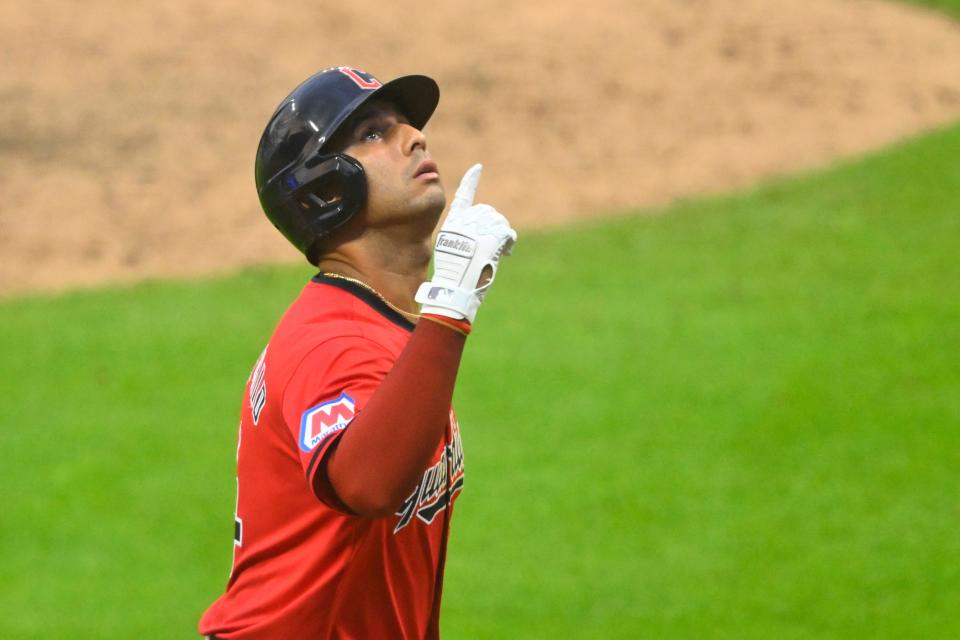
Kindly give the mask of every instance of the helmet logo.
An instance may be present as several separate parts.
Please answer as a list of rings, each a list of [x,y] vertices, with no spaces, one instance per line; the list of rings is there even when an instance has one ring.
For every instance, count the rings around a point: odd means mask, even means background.
[[[338,67],[337,70],[345,75],[349,78],[362,89],[369,90],[380,88],[382,85],[374,76],[358,69],[347,67]]]

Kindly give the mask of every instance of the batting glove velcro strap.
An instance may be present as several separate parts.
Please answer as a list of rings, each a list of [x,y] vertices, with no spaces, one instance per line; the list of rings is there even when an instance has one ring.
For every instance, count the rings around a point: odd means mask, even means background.
[[[419,287],[415,300],[423,305],[421,313],[431,313],[473,322],[477,311],[495,277],[501,256],[509,255],[517,237],[506,218],[488,204],[472,204],[482,171],[482,165],[476,164],[466,172],[456,192],[447,218],[438,234],[434,254],[434,270],[432,280]],[[478,287],[482,278],[483,287]]]
[[[415,297],[415,301],[423,305],[420,313],[440,315],[456,319],[466,319],[472,323],[482,299],[477,294],[478,290],[471,290],[451,287],[434,282],[424,282],[419,288]]]

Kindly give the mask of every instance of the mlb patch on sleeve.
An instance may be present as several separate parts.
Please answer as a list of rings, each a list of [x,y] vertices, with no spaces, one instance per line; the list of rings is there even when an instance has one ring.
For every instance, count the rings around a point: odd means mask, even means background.
[[[311,451],[328,438],[344,429],[355,416],[355,404],[353,399],[343,391],[337,398],[322,403],[306,410],[302,415],[299,444],[302,451],[307,452]]]

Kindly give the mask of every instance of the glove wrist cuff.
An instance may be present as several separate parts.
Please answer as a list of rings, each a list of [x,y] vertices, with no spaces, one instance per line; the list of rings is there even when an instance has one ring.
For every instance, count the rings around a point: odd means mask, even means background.
[[[444,316],[457,320],[464,320],[473,323],[480,301],[476,291],[447,285],[442,283],[424,282],[416,292],[415,301],[422,305],[421,313]]]

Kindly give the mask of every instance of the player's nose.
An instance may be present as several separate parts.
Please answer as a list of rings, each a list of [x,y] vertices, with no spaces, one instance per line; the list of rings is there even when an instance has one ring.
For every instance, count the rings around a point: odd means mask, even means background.
[[[422,151],[427,151],[427,143],[426,138],[422,131],[411,125],[402,122],[399,126],[401,131],[401,142],[403,150],[406,155],[412,155],[418,148]]]

